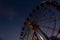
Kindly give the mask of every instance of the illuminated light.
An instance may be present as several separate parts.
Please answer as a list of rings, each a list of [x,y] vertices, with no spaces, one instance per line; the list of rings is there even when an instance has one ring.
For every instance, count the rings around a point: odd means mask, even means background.
[[[42,36],[40,35],[39,35],[42,40],[44,40]]]

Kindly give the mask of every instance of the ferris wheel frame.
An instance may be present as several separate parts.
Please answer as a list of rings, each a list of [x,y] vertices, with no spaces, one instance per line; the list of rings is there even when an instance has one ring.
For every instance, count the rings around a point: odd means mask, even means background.
[[[50,1],[52,2],[47,1],[43,1],[45,2],[41,2],[37,7],[36,5],[36,9],[35,7],[29,15],[31,17],[33,16],[31,14],[35,13],[36,11],[40,9],[40,8],[45,6],[45,4],[53,6],[53,7],[59,11],[60,11],[60,5],[55,1]],[[48,35],[46,35],[42,32],[43,31],[39,29],[41,35],[44,35],[39,37],[42,39],[43,40],[49,40],[47,36]],[[27,22],[29,22],[29,21],[30,19],[25,20],[28,21],[26,22],[24,24],[25,28],[26,27],[28,23]],[[32,32],[32,35],[29,35],[31,36],[27,38],[29,39],[26,39],[25,40],[32,40],[30,39],[32,38],[29,38],[34,34]],[[23,37],[20,37],[20,39],[23,39],[24,40],[24,39],[24,37],[26,36],[22,34],[24,33],[20,34],[24,36]],[[60,16],[60,15],[56,15],[56,16]],[[38,33],[36,34],[39,36]],[[52,18],[51,16],[50,18]],[[53,18],[54,18],[54,17],[53,16]],[[29,24],[30,24],[31,23],[29,23]],[[24,28],[23,29],[24,31]]]

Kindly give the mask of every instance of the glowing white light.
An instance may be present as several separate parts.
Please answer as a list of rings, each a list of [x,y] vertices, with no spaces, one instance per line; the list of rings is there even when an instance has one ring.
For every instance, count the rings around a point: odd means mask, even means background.
[[[40,35],[39,35],[42,40],[44,40],[42,36]]]

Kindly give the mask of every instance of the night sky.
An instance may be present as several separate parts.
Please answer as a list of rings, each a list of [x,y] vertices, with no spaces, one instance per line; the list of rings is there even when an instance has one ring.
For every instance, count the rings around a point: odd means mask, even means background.
[[[0,0],[0,35],[4,40],[19,40],[21,29],[22,28],[23,24],[29,13],[29,12],[31,12],[31,10],[35,7],[36,7],[36,5],[38,5],[41,2],[41,0]],[[42,0],[42,1],[44,1]],[[59,2],[60,2],[60,1]]]

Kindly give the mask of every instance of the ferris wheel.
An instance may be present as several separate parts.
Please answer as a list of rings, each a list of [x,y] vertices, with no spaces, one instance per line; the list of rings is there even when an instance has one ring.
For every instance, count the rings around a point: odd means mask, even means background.
[[[24,27],[23,25],[22,32],[20,34],[20,40],[52,40],[49,38],[54,37],[58,37],[60,32],[60,4],[59,6],[58,2],[54,1],[46,1],[48,0],[42,2],[34,8],[33,9],[29,14],[28,18],[27,16],[25,23],[24,21]]]

